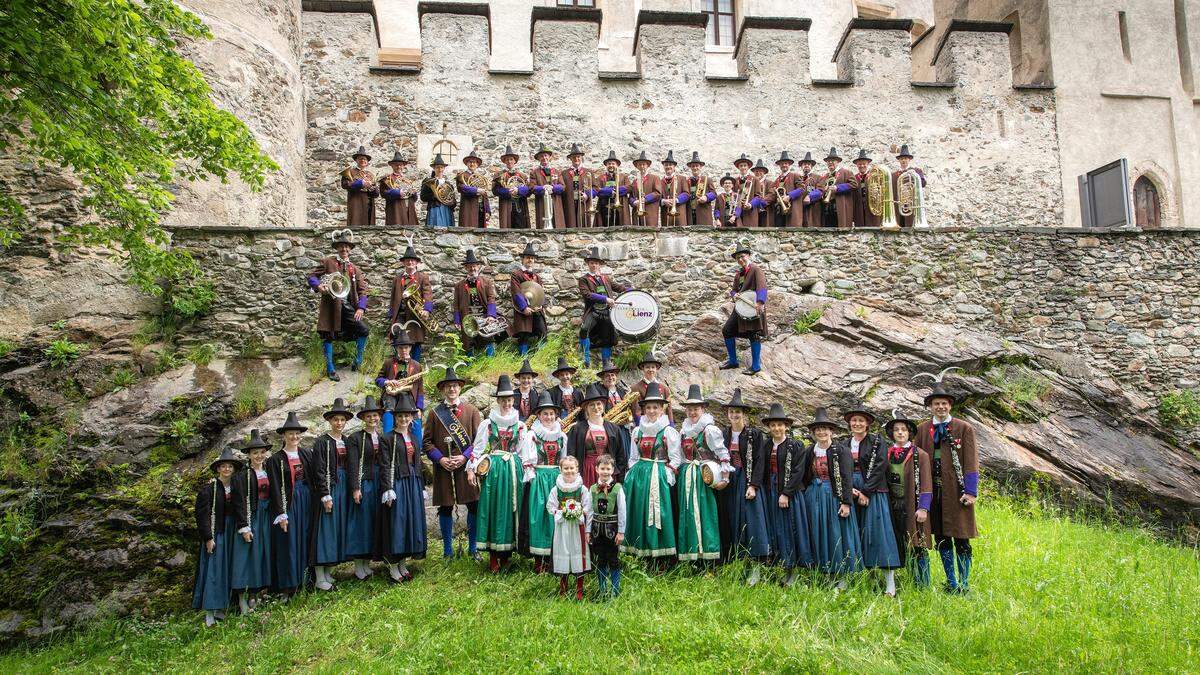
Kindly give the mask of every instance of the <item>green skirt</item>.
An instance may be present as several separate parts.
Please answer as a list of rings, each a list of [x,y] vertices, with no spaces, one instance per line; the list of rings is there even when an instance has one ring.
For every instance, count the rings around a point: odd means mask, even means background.
[[[552,552],[552,546],[555,530],[554,516],[547,509],[547,500],[551,491],[555,486],[561,470],[556,466],[544,466],[540,465],[535,468],[535,473],[530,485],[529,500],[526,506],[529,518],[529,554],[548,557]]]
[[[621,550],[639,557],[667,557],[676,555],[675,523],[670,486],[667,481],[666,461],[642,459],[636,462],[626,475],[623,487],[627,497],[627,515],[626,536]]]
[[[719,525],[715,492],[702,481],[701,466],[700,462],[688,462],[682,467],[675,487],[678,491],[679,515],[677,540],[678,558],[682,561],[719,559],[720,553]]]
[[[517,548],[518,515],[521,505],[521,481],[522,469],[519,458],[512,453],[489,452],[490,462],[489,472],[482,479],[477,517],[477,536],[479,549],[500,552],[511,552]]]

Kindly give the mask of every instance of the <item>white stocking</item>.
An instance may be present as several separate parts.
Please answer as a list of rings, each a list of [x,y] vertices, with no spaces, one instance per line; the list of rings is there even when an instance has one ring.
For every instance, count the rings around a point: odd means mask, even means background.
[[[886,590],[885,588],[885,593],[892,595],[896,594],[895,574],[895,570],[889,569],[884,571]]]

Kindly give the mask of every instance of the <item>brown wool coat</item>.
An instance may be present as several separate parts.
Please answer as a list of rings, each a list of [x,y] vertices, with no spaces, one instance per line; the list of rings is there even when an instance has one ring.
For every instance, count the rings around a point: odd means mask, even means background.
[[[667,401],[664,407],[669,420],[673,423],[673,414],[671,409],[672,393],[668,385],[659,379],[660,390],[663,396]],[[639,401],[641,396],[645,396],[647,389],[647,384],[643,378],[639,377],[638,381],[630,387],[630,392],[635,391],[639,393]],[[636,402],[632,406],[635,415],[640,416],[642,413],[640,402]]]
[[[803,219],[804,227],[818,228],[823,226],[823,215],[822,206],[819,201],[807,204],[803,203],[806,197],[801,197],[800,204],[803,208]],[[806,190],[822,189],[824,185],[819,174],[815,172],[810,172],[807,177],[801,179]]]
[[[493,182],[492,194],[496,195],[499,224],[500,229],[509,229],[515,227],[513,220],[513,208],[527,210],[531,202],[526,198],[521,198],[515,195],[507,196],[501,196],[497,190],[501,187],[506,187],[511,178],[517,178],[522,185],[528,184],[528,177],[522,171],[512,171],[504,170],[496,176]]]
[[[400,198],[394,199],[386,196],[386,192],[393,188],[402,189],[403,177],[396,174],[390,174],[380,180],[381,192],[385,199],[385,225],[392,227],[414,227],[418,225],[416,202],[419,195],[419,187],[415,185],[410,185]]]
[[[775,177],[770,182],[767,197],[769,216],[763,215],[764,220],[769,219],[772,226],[783,227],[797,227],[802,226],[803,218],[803,210],[801,204],[789,202],[789,210],[787,214],[782,213],[782,203],[778,195],[777,188],[782,187],[785,193],[789,193],[800,184],[801,178],[799,174],[792,172]]]
[[[533,314],[527,315],[521,312],[517,307],[515,301],[516,296],[521,293],[521,284],[527,281],[534,281],[545,286],[545,283],[537,273],[517,269],[509,275],[509,291],[513,304],[513,314],[509,324],[509,335],[514,336],[524,333],[531,333],[533,329]]]
[[[657,200],[661,198],[662,192],[660,180],[658,176],[652,173],[648,173],[640,178],[640,189],[639,185],[639,176],[636,172],[628,176],[628,194],[627,198],[630,206],[630,212],[631,224],[635,226],[650,227],[655,228],[659,227],[659,208]],[[646,204],[644,216],[637,216],[637,198],[650,195],[655,195],[655,203]]]
[[[424,371],[423,365],[410,358],[402,369],[395,356],[389,356],[384,362],[379,373],[376,377],[394,380],[413,375]],[[423,385],[423,379],[417,379],[410,388],[415,403],[424,392]],[[381,390],[381,396],[386,396],[386,392]]]
[[[932,492],[932,464],[928,453],[917,447],[917,453],[908,457],[903,466],[903,477],[906,499],[904,506],[905,520],[905,540],[910,547],[929,549],[931,545],[931,523],[928,517],[924,523],[917,523],[916,514],[919,493]],[[918,456],[921,481],[920,490],[915,490],[915,478],[913,470],[913,456]]]
[[[867,189],[867,174],[854,173],[857,187],[852,193],[853,197],[852,201],[854,216],[853,222],[855,227],[880,227],[882,223],[882,217],[872,213],[869,208]]]
[[[375,221],[374,210],[374,200],[379,194],[377,182],[372,172],[354,167],[343,170],[340,176],[341,188],[347,191],[347,218],[346,223],[348,227],[356,227],[373,226]],[[364,184],[362,188],[352,188],[351,184],[360,178],[364,178]]]
[[[571,228],[582,227],[593,227],[594,220],[589,212],[589,199],[585,196],[576,197],[582,191],[586,191],[592,187],[592,172],[582,165],[578,170],[572,167],[562,170],[560,174],[562,182],[565,187],[563,196],[561,200],[566,226]]]
[[[473,196],[466,195],[463,191],[468,172],[464,171],[455,175],[455,185],[459,195],[459,215],[458,226],[465,228],[480,228],[485,226],[485,213],[489,206],[489,200],[485,197],[481,197],[478,193]],[[478,173],[486,173],[481,168]]]
[[[412,315],[402,303],[402,294],[405,288],[416,285],[419,289],[419,300],[422,305],[433,300],[433,294],[429,276],[424,271],[418,271],[413,277],[409,277],[403,272],[394,276],[390,299],[388,315],[390,323],[398,323],[403,324],[410,320],[416,320],[416,316]],[[407,326],[409,336],[413,342],[420,344],[425,342],[427,338],[424,328],[420,327],[416,322]]]
[[[915,219],[914,216],[901,216],[897,209],[896,218],[901,227],[912,227]],[[892,171],[892,183],[893,199],[898,199],[898,179],[902,172],[899,170]],[[927,185],[927,180],[922,170],[916,167],[909,167],[917,171],[921,178],[921,184],[923,187]]]
[[[950,443],[944,438],[937,448],[933,443],[933,425],[929,420],[919,425],[915,442],[922,449],[929,453],[932,465],[935,451],[941,451],[940,482],[942,490],[934,489],[933,499],[935,503],[940,503],[942,511],[941,523],[932,523],[932,532],[936,535],[959,538],[973,538],[978,536],[974,508],[962,506],[952,459],[948,453],[953,451]],[[953,417],[948,428],[950,438],[961,440],[961,447],[958,452],[963,474],[979,471],[979,460],[973,427],[968,423]]]
[[[549,208],[554,229],[564,229],[567,223],[562,203],[564,195],[553,195],[551,187],[555,185],[563,186],[561,173],[555,167],[549,167],[544,169],[540,165],[530,170],[528,178],[530,188],[541,185],[546,188],[542,195],[531,194],[530,199],[531,223],[532,229],[544,229],[546,209]],[[548,207],[546,203],[547,199],[551,200]]]
[[[617,226],[629,226],[631,222],[631,217],[628,198],[615,194],[611,199],[598,197],[597,210],[594,226],[598,227]],[[605,187],[611,187],[616,191],[622,186],[629,186],[629,178],[628,174],[618,171],[610,177],[606,169],[600,169],[594,175],[594,189],[599,190]],[[610,208],[614,200],[616,200],[614,208]]]
[[[586,320],[591,312],[591,305],[589,305],[587,300],[589,295],[596,293],[597,284],[590,274],[585,274],[577,278],[577,286],[580,292],[584,307],[582,319]],[[626,292],[630,288],[628,285],[615,281],[608,275],[602,273],[599,275],[605,283],[608,292],[607,297],[614,298],[621,293]]]
[[[716,187],[712,179],[703,174],[698,178],[690,176],[686,177],[689,200],[685,207],[686,225],[698,227],[712,227],[714,223],[713,216],[714,201],[699,202],[696,195],[698,183],[700,193],[706,196],[711,193],[715,197]]]
[[[718,225],[722,227],[736,227],[736,221],[731,222],[734,210],[734,206],[733,202],[736,198],[736,194],[718,194],[716,204],[717,216],[719,220]]]
[[[342,301],[334,298],[324,293],[320,293],[317,325],[316,330],[322,332],[339,332],[342,328]],[[364,276],[352,262],[347,265],[346,273],[351,278],[351,290],[345,301],[352,307],[357,307],[359,298],[368,295],[368,286]],[[329,256],[322,259],[308,276],[320,279],[323,275],[341,271],[337,256]]]
[[[433,465],[432,506],[451,506],[479,501],[479,485],[472,486],[467,482],[465,465],[451,473],[445,470],[430,456]],[[435,408],[431,408],[424,421],[422,449],[428,456],[436,449],[446,456],[457,456],[462,453],[457,449],[451,450],[446,440],[448,432],[435,413]],[[482,416],[476,407],[468,403],[462,402],[462,414],[460,419],[469,439],[473,439],[478,428],[482,421]],[[445,405],[439,402],[438,407]]]
[[[735,194],[730,196],[735,200],[740,196],[744,183],[749,182],[751,186],[748,201],[756,197],[766,198],[768,190],[767,182],[758,178],[751,173],[744,177],[735,177]],[[759,227],[771,224],[762,216],[765,212],[735,203],[733,207],[742,206],[742,212],[735,221],[738,227]]]
[[[676,172],[669,180],[666,176],[660,177],[660,183],[662,198],[660,209],[660,223],[665,227],[683,226],[687,224],[690,200],[686,203],[677,205],[675,218],[671,218],[669,214],[670,201],[680,194],[687,193],[690,188],[690,184],[686,177]]]
[[[731,289],[735,294],[749,290],[756,291],[762,290],[767,288],[764,271],[757,265],[752,263],[746,268],[739,268],[734,276]],[[761,333],[763,339],[769,338],[765,307],[759,314],[757,319],[747,321],[739,317],[737,321],[737,330],[739,334]]]
[[[834,175],[835,183],[844,183],[850,185],[850,192],[835,194],[834,200],[837,216],[837,227],[844,229],[852,227],[854,213],[854,194],[857,189],[858,184],[853,172],[843,166],[839,166]],[[825,191],[830,175],[827,171],[822,177],[817,188]],[[828,226],[830,223],[822,223]]]

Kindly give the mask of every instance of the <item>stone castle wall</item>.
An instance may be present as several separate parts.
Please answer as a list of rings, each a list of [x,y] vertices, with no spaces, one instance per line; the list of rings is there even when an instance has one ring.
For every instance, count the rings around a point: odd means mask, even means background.
[[[583,144],[593,167],[612,149],[632,168],[629,160],[643,150],[657,160],[672,148],[679,159],[699,150],[710,174],[723,175],[742,151],[771,165],[781,149],[822,158],[832,145],[849,161],[861,147],[895,167],[892,149],[909,142],[929,180],[929,221],[942,225],[1058,226],[1063,218],[1053,92],[1012,88],[1006,34],[959,32],[951,35],[940,59],[945,86],[913,86],[908,35],[903,29],[851,29],[837,59],[841,82],[814,82],[810,77],[806,30],[747,27],[737,56],[745,79],[706,79],[703,27],[644,23],[638,27],[639,79],[600,79],[596,68],[597,25],[591,22],[538,20],[533,29],[533,75],[505,75],[489,73],[489,52],[505,49],[505,35],[490,34],[486,17],[429,13],[422,18],[422,68],[419,74],[401,75],[369,68],[376,48],[372,18],[366,14],[303,13],[303,67],[308,125],[305,168],[309,225],[327,227],[345,219],[344,196],[335,179],[360,143],[373,150],[375,170],[384,172],[394,149],[415,158],[417,134],[441,134],[443,122],[451,135],[468,135],[487,164],[496,165],[506,143],[523,154],[522,166],[532,165],[529,154],[542,142],[559,151],[559,167],[569,143]],[[409,168],[412,179],[429,171],[424,166]]]
[[[445,318],[451,298],[449,286],[462,276],[461,260],[465,250],[474,247],[488,263],[487,273],[497,275],[502,296],[507,296],[506,277],[527,235],[547,257],[543,265],[549,293],[568,311],[551,325],[574,330],[581,306],[574,278],[582,272],[581,251],[598,241],[603,244],[615,277],[656,294],[663,314],[659,341],[668,341],[702,313],[720,305],[732,273],[729,251],[737,238],[750,242],[764,263],[770,287],[800,293],[816,281],[818,292],[962,326],[986,329],[1066,359],[1074,369],[1082,363],[1139,391],[1158,392],[1195,384],[1195,373],[1200,372],[1200,279],[1193,273],[1200,261],[1200,231],[1109,232],[1040,228],[985,228],[923,232],[776,230],[734,231],[616,229],[601,233],[521,234],[489,230],[448,232],[410,231],[435,285],[436,311]],[[192,328],[188,340],[218,342],[225,351],[237,351],[250,340],[273,353],[291,353],[313,336],[316,300],[304,281],[308,270],[329,248],[329,234],[282,229],[176,230],[175,242],[192,250],[207,269],[217,271],[218,300],[215,313]],[[406,233],[377,228],[360,230],[354,257],[366,272],[371,287],[370,322],[383,325],[391,274],[398,269]],[[501,307],[511,308],[509,298],[501,297]],[[719,349],[720,336],[712,335],[713,346]]]

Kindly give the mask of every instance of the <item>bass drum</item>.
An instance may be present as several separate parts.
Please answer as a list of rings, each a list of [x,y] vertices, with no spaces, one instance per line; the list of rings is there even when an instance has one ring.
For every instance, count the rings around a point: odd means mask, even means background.
[[[649,293],[638,290],[631,290],[616,296],[610,315],[612,324],[618,336],[626,341],[638,343],[651,339],[657,332],[660,320],[660,313],[658,303]]]

